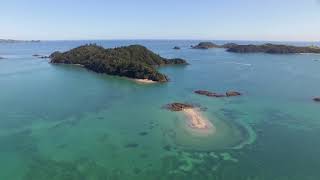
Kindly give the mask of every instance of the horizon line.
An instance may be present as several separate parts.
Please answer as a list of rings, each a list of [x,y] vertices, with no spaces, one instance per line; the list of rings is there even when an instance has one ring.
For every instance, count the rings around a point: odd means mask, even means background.
[[[236,41],[259,42],[320,42],[320,40],[265,40],[259,39],[261,40],[255,40],[235,39],[231,40],[225,39],[220,39],[200,38],[189,38],[191,39],[185,38],[112,38],[108,39],[104,38],[98,39],[99,38],[87,39],[20,39],[4,38],[0,38],[0,39],[4,40],[8,40],[27,41],[110,41],[115,40],[113,41],[122,40],[132,41],[141,40],[160,41]]]

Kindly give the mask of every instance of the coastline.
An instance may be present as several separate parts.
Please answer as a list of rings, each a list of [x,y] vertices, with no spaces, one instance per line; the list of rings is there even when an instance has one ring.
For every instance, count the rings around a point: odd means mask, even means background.
[[[159,82],[147,79],[139,79],[129,78],[132,80],[136,82],[136,83],[143,84],[154,84]]]

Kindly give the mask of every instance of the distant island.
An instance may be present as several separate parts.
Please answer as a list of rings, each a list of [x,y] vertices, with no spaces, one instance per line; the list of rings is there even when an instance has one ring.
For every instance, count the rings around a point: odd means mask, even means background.
[[[191,47],[194,49],[205,49],[216,48],[220,48],[220,46],[211,42],[201,42],[197,45]]]
[[[169,77],[157,71],[156,67],[160,66],[169,65],[186,65],[187,63],[185,60],[177,58],[171,59],[164,58],[154,53],[145,47],[140,45],[134,45],[122,47],[106,49],[100,46],[93,44],[88,44],[90,45],[85,45],[75,48],[63,53],[59,52],[55,52],[50,55],[51,63],[74,64],[83,66],[88,69],[98,73],[105,73],[111,75],[123,76],[125,77],[142,80],[148,80],[158,82],[167,82]]]
[[[227,50],[228,52],[243,53],[261,53],[280,54],[285,54],[304,53],[320,53],[320,48],[316,46],[305,46],[307,47],[299,46],[284,45],[270,44],[265,44],[261,45],[237,45],[232,47]]]
[[[250,44],[248,45],[240,45],[233,43],[229,43],[221,45],[218,45],[211,42],[201,42],[197,45],[191,47],[194,49],[202,49],[219,48],[223,48],[227,49],[228,52],[241,53],[259,53],[280,54],[285,54],[306,53],[320,53],[320,47],[316,46],[295,46],[289,45],[273,44],[267,43],[269,44],[255,45]]]
[[[6,39],[0,39],[0,43],[27,43],[25,42],[37,43],[41,41],[39,40],[20,40]]]

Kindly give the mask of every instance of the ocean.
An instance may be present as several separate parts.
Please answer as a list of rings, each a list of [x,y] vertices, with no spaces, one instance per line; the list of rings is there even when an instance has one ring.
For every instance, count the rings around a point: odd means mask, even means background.
[[[164,40],[119,40],[91,41],[43,41],[39,43],[16,43],[0,44],[0,63],[0,179],[17,180],[131,180],[137,179],[156,180],[302,180],[320,180],[320,140],[320,104],[313,101],[313,97],[320,96],[320,55],[310,54],[277,55],[257,53],[253,54],[239,54],[226,52],[225,49],[213,49],[205,50],[191,49],[190,45],[195,45],[200,41]],[[65,51],[78,46],[93,43],[109,48],[135,44],[141,44],[164,57],[186,59],[191,65],[160,67],[159,71],[169,76],[171,82],[160,84],[139,84],[125,78],[94,73],[80,67],[50,64],[48,59],[39,59],[33,54],[48,55],[55,51]],[[192,103],[203,107],[202,113],[216,128],[216,133],[208,136],[197,136],[186,131],[184,115],[178,112],[171,112],[162,107],[172,102]],[[192,92],[199,89],[222,93],[231,90],[242,92],[243,96],[226,98],[212,98],[198,95]],[[298,45],[312,45],[317,43],[292,43]],[[235,42],[244,44],[251,43],[257,44],[264,42]],[[182,50],[174,50],[173,46],[179,46]],[[219,45],[225,41],[216,41]]]

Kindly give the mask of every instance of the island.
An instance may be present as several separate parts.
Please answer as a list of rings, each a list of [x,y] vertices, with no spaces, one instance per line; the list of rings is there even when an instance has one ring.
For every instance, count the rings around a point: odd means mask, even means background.
[[[297,46],[272,44],[268,43],[270,44],[256,45],[251,45],[253,44],[247,45],[235,45],[227,49],[228,52],[241,53],[260,53],[279,54],[287,54],[306,53],[320,53],[320,48],[316,46],[308,46],[302,47],[304,46]]]
[[[222,47],[218,45],[211,42],[201,42],[197,45],[193,46],[190,46],[194,49],[205,49],[216,48],[220,48]]]
[[[109,75],[113,75],[122,76],[134,79],[138,79],[139,81],[152,82],[166,82],[170,79],[167,76],[157,71],[157,67],[161,66],[170,65],[187,65],[188,63],[183,59],[178,58],[172,59],[164,58],[156,54],[145,47],[141,45],[133,45],[115,48],[104,48],[95,44],[87,44],[70,50],[62,53],[60,52],[55,52],[50,55],[51,63],[71,64],[76,65],[80,65],[88,69],[98,73],[104,73]]]

